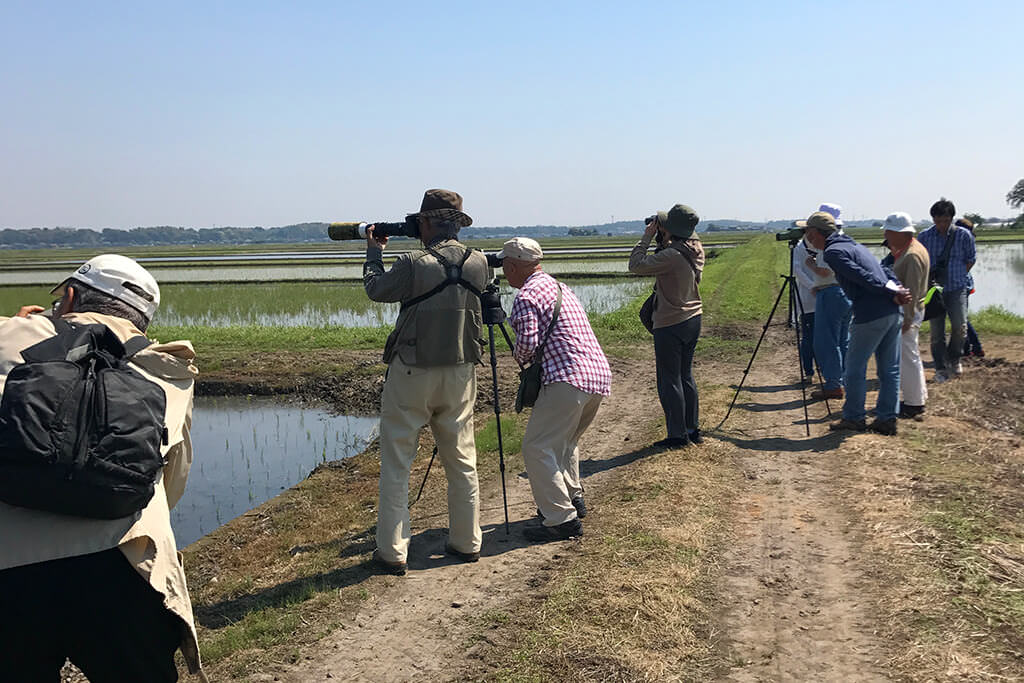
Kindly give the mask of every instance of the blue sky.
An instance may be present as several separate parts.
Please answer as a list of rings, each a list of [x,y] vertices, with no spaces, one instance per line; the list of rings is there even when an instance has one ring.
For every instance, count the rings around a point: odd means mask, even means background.
[[[685,201],[707,218],[765,219],[804,216],[825,200],[843,205],[847,217],[879,217],[898,209],[923,218],[932,201],[945,194],[963,211],[1010,216],[1003,196],[1024,173],[1022,43],[1024,2],[518,2],[514,3],[182,2],[0,2],[0,226],[279,225],[304,221],[396,218],[417,207],[424,188],[455,188],[478,225],[586,224],[637,218]]]

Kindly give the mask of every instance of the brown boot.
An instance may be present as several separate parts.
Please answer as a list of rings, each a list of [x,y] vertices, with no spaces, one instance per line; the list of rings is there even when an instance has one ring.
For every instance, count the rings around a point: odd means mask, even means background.
[[[818,400],[824,399],[828,400],[833,399],[839,400],[844,398],[844,393],[843,388],[839,387],[832,389],[822,389],[814,390],[811,394],[811,399]]]

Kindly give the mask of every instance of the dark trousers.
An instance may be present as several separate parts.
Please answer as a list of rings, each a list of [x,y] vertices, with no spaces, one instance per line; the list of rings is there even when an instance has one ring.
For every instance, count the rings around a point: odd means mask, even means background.
[[[686,438],[689,433],[698,429],[699,405],[697,388],[692,375],[692,364],[695,348],[701,327],[701,316],[699,315],[677,324],[654,329],[654,341],[658,394],[666,419],[667,437],[672,438]]]
[[[139,681],[153,682],[178,681],[173,655],[181,642],[183,623],[163,606],[162,596],[146,583],[118,549],[22,566],[0,571],[0,682],[60,683],[60,670],[67,658],[79,667],[91,683]]]
[[[972,353],[979,354],[983,352],[983,349],[979,338],[969,319],[967,322],[966,339],[963,352],[964,357]]]

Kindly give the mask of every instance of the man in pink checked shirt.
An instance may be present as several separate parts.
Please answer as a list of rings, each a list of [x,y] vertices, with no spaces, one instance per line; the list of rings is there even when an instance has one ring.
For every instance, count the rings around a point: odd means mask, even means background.
[[[498,256],[503,259],[503,270],[508,283],[519,290],[513,305],[509,321],[516,334],[514,356],[522,363],[529,363],[550,327],[557,306],[559,312],[543,351],[542,387],[531,414],[522,443],[522,451],[531,487],[540,515],[540,523],[526,528],[523,535],[529,540],[540,542],[568,539],[582,534],[581,519],[586,513],[580,476],[578,440],[593,420],[604,396],[610,393],[611,372],[606,358],[593,332],[583,307],[570,289],[542,271],[540,263],[543,253],[539,244],[530,238],[513,238],[505,243]]]

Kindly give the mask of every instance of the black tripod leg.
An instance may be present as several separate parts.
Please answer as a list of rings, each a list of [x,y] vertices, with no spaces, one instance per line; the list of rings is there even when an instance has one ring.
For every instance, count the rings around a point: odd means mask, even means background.
[[[435,445],[424,476],[415,499],[409,506],[410,509],[418,502],[421,496],[428,478],[433,463],[436,457],[438,450]]]
[[[749,361],[743,372],[743,375],[730,404],[726,414],[715,430],[720,429],[725,423],[729,417],[741,390],[746,380],[755,358],[770,325],[773,317],[786,290],[783,286],[779,292],[763,327],[762,332]]]
[[[497,360],[495,347],[494,324],[488,324],[490,360],[492,372],[493,406],[496,419],[496,429],[499,453],[499,467],[501,478],[504,509],[506,536],[510,535],[510,531],[504,459],[500,412],[499,392],[497,374]],[[509,338],[503,327],[499,322],[499,326],[507,339]]]
[[[794,311],[799,311],[797,320],[794,326],[794,330],[796,338],[796,342],[802,399],[803,408],[805,416],[805,427],[807,436],[810,437],[808,405],[802,355],[801,340],[802,342],[802,302],[800,301],[794,276],[784,276],[784,282],[783,287],[789,287],[790,294],[789,301],[790,309]],[[792,260],[792,249],[791,251],[791,262]]]

